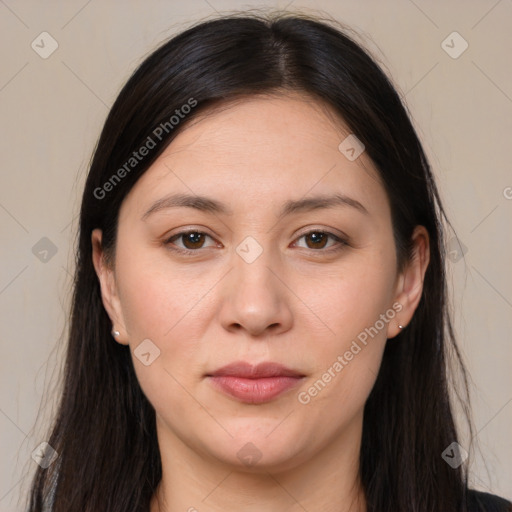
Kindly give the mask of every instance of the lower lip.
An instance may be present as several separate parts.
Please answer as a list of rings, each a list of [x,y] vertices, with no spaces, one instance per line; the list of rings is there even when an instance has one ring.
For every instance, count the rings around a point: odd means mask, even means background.
[[[290,389],[298,385],[302,379],[301,377],[295,377],[281,376],[252,379],[234,376],[210,376],[209,378],[214,385],[222,391],[242,402],[253,404],[258,404],[267,402],[275,398]]]

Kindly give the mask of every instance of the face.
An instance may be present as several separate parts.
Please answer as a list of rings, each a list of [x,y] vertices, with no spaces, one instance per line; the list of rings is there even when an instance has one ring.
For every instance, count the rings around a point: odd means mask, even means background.
[[[241,467],[248,466],[286,470],[313,458],[323,450],[359,439],[363,407],[376,378],[387,338],[395,336],[411,317],[419,299],[425,261],[398,274],[389,203],[377,172],[364,152],[358,158],[337,148],[350,132],[319,103],[297,96],[254,97],[199,119],[181,132],[134,186],[121,206],[114,271],[101,265],[100,231],[93,232],[95,265],[101,282],[104,304],[119,334],[117,341],[128,345],[142,390],[156,410],[160,441],[172,446],[183,446],[207,460]],[[244,370],[268,362],[280,364],[286,369],[268,366],[250,379]],[[218,370],[235,362],[230,375]]]

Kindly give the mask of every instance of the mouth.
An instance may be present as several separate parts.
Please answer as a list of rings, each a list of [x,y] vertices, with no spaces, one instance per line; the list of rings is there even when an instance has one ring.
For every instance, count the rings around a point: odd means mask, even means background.
[[[277,363],[266,362],[255,366],[245,362],[236,362],[221,368],[206,376],[216,389],[241,402],[251,404],[259,404],[268,402],[283,394],[301,383],[305,375]]]

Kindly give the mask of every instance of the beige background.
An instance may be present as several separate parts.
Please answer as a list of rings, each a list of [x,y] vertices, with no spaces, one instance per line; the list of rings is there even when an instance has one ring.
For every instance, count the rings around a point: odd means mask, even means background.
[[[68,308],[78,207],[88,162],[110,104],[133,69],[159,42],[193,22],[223,11],[248,8],[248,3],[224,0],[190,0],[183,2],[88,1],[48,2],[0,0],[0,37],[3,50],[0,70],[1,152],[0,221],[2,233],[0,277],[1,352],[0,363],[0,511],[24,510],[16,500],[27,493],[28,483],[23,474],[36,468],[30,453],[44,440],[42,430],[55,403],[56,369],[61,364],[63,351],[62,336]],[[471,466],[472,486],[512,498],[512,380],[510,368],[512,360],[512,281],[511,262],[512,176],[510,158],[512,125],[511,0],[430,2],[417,0],[371,1],[286,1],[249,4],[298,10],[320,9],[356,29],[390,73],[403,94],[436,173],[449,216],[467,252],[459,261],[449,261],[458,335],[474,384],[474,417],[480,452]],[[58,42],[58,50],[43,60],[30,45],[45,30]],[[470,44],[458,58],[449,57],[440,44],[455,30]],[[58,251],[44,262],[34,255],[31,248],[43,237],[50,239]],[[455,51],[462,41],[453,42]],[[48,408],[39,410],[42,401]]]

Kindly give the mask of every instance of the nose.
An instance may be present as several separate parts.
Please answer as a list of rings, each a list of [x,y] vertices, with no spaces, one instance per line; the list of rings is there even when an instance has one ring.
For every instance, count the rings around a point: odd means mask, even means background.
[[[291,293],[277,267],[271,265],[270,257],[267,257],[265,251],[255,261],[248,263],[237,255],[234,256],[234,267],[222,281],[222,305],[220,311],[220,319],[222,327],[230,332],[245,331],[252,336],[257,336],[282,333],[290,329],[293,322],[292,312],[290,308]]]

